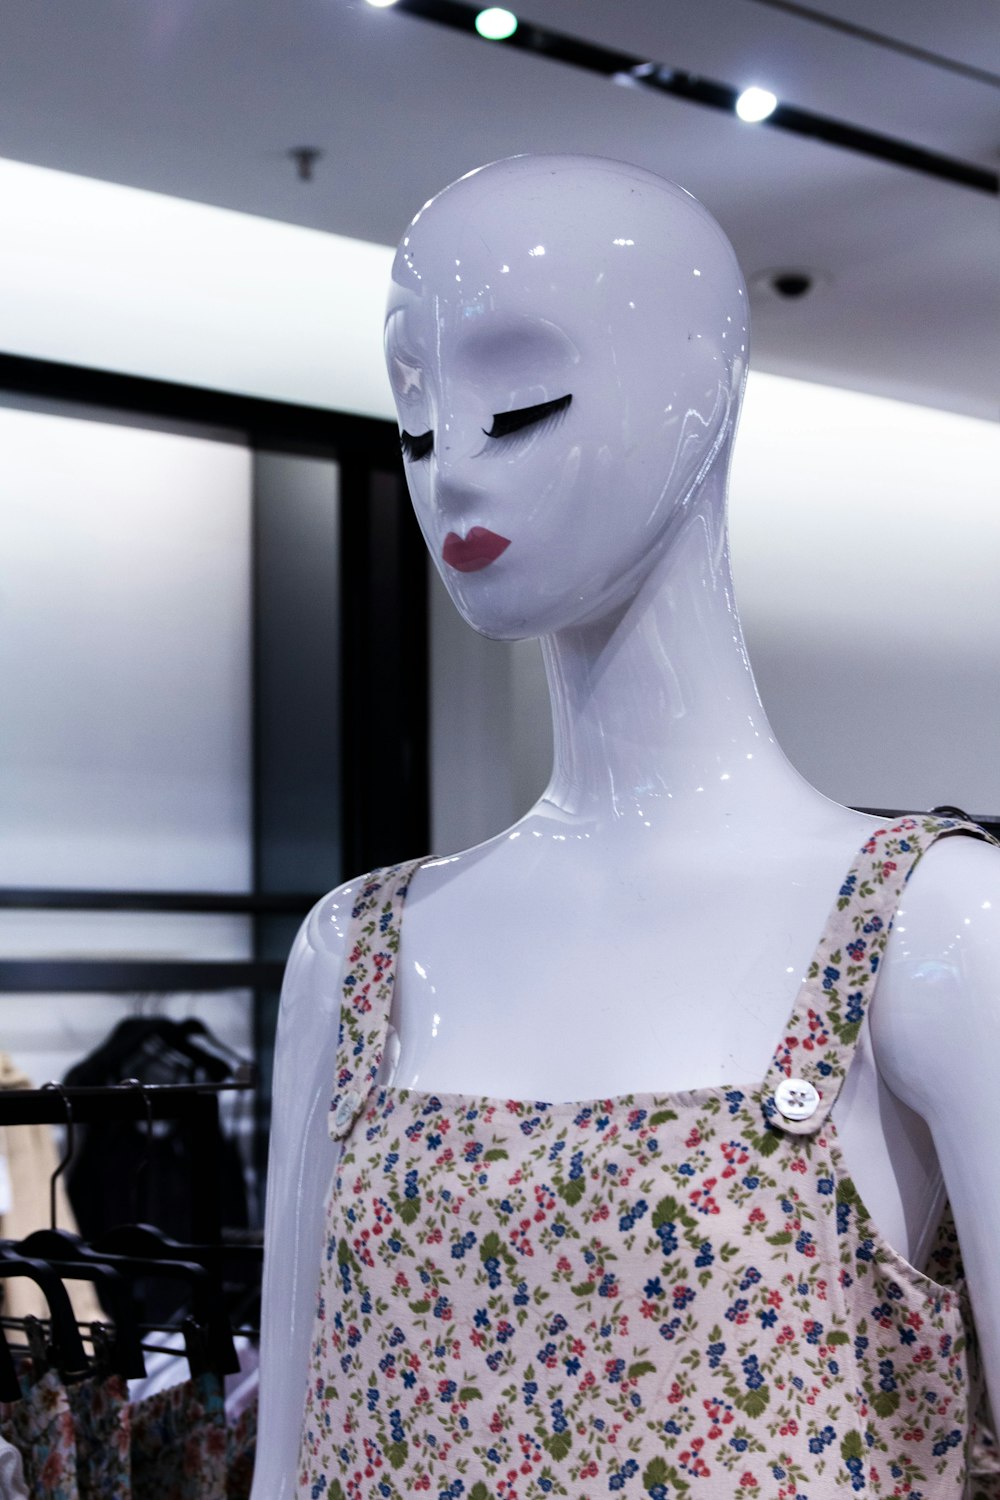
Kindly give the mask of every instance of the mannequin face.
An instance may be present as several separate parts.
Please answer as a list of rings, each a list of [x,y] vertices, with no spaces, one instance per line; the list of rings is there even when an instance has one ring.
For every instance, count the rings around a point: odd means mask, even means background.
[[[494,164],[454,184],[417,214],[395,257],[386,326],[387,360],[399,415],[408,480],[419,524],[449,592],[468,623],[496,639],[544,634],[594,620],[627,604],[668,546],[675,529],[698,502],[699,488],[735,424],[746,359],[746,297],[733,253],[713,220],[686,192],[635,168],[588,158],[521,157]]]

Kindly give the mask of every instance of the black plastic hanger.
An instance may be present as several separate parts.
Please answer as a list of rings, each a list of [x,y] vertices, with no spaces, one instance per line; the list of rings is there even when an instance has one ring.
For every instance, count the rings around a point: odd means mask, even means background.
[[[189,1248],[171,1239],[152,1226],[129,1225],[118,1227],[100,1236],[92,1246],[94,1253],[127,1276],[176,1280],[185,1284],[191,1291],[191,1313],[204,1332],[206,1353],[213,1369],[220,1374],[237,1373],[240,1365],[225,1307],[225,1301],[219,1274],[188,1255]]]
[[[19,1255],[0,1246],[0,1278],[5,1279],[21,1276],[31,1279],[40,1287],[48,1305],[51,1331],[51,1361],[65,1379],[79,1379],[91,1371],[70,1299],[58,1274],[46,1262]],[[9,1399],[18,1399],[19,1391]]]
[[[127,1378],[142,1378],[146,1373],[134,1303],[128,1283],[118,1268],[95,1254],[79,1237],[58,1229],[41,1229],[33,1232],[19,1242],[0,1242],[11,1253],[43,1261],[57,1272],[62,1281],[85,1281],[93,1284],[113,1324],[106,1351],[111,1370]]]

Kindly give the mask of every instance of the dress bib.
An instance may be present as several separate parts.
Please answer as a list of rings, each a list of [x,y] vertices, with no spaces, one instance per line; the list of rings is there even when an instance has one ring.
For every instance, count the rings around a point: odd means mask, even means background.
[[[311,1500],[401,1500],[424,1492],[436,1500],[601,1500],[618,1492],[658,1500],[827,1500],[853,1495],[956,1500],[965,1493],[970,1407],[976,1396],[964,1292],[915,1270],[881,1238],[843,1165],[830,1112],[850,1066],[903,887],[921,854],[940,836],[983,832],[951,819],[913,816],[873,834],[846,876],[765,1078],[747,1084],[549,1104],[375,1085],[385,1045],[405,894],[419,861],[376,873],[366,881],[353,908],[330,1123],[343,1148],[330,1197],[301,1447],[298,1494]]]

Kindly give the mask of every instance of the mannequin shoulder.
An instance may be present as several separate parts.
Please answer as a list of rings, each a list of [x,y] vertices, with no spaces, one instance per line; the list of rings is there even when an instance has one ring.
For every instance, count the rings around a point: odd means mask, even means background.
[[[920,862],[906,888],[894,924],[871,1017],[872,1037],[880,1070],[892,1091],[930,1120],[942,1110],[952,1110],[957,1093],[983,1074],[979,1087],[994,1086],[1000,1065],[1000,848],[965,836],[940,840]]]
[[[347,951],[347,941],[353,911],[366,877],[357,876],[326,894],[309,912],[301,924],[289,953],[282,990],[281,1009],[284,1018],[334,999],[339,1007],[340,992],[339,987]]]

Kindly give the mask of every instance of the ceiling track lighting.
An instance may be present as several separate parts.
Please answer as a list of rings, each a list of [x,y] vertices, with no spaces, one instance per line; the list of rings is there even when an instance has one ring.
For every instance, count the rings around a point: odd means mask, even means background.
[[[517,29],[518,23],[516,16],[508,10],[501,7],[490,7],[480,11],[475,18],[475,29],[480,36],[487,40],[504,41],[513,36]]]
[[[505,36],[505,46],[528,51],[547,60],[573,66],[626,86],[648,88],[736,116],[741,97],[771,93],[756,86],[744,90],[615,50],[515,18],[515,29]],[[901,140],[776,100],[770,112],[753,117],[756,123],[830,145],[993,196],[1000,196],[1000,175],[980,165],[953,158]],[[476,36],[481,8],[455,0],[391,0],[395,10]],[[387,0],[367,0],[371,4],[385,4]]]
[[[778,103],[776,95],[769,90],[756,86],[750,86],[741,92],[735,102],[735,112],[740,119],[748,123],[759,123],[769,118],[774,112]]]

